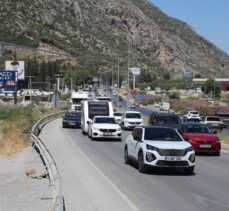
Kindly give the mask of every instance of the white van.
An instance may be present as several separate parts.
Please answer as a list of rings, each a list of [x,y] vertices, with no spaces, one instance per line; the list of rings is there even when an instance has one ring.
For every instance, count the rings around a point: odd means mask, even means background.
[[[114,113],[112,103],[109,101],[101,101],[96,100],[92,101],[82,101],[81,112],[81,125],[82,133],[86,135],[88,132],[88,122],[93,121],[91,120],[95,117],[93,116],[109,116],[113,117]]]

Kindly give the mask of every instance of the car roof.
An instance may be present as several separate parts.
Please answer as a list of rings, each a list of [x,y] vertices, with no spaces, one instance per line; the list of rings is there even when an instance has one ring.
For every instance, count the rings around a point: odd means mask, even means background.
[[[113,118],[115,117],[109,116],[96,116],[93,118]]]
[[[184,122],[179,125],[191,125],[204,126],[208,126],[204,123],[200,123],[190,122]]]
[[[154,114],[158,116],[178,116],[176,113],[172,112],[165,112],[159,111],[161,112],[152,112],[151,115]]]
[[[171,129],[176,130],[176,129],[171,127],[165,126],[152,125],[154,126],[149,125],[151,126],[147,126],[135,127],[136,128],[143,128],[144,129],[148,128],[152,128],[159,129],[157,128],[166,129]]]
[[[124,113],[137,113],[142,114],[140,112],[136,111],[127,111]]]

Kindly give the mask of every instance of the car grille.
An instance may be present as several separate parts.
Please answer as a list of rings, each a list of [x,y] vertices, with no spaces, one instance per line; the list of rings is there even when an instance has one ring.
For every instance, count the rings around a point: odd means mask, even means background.
[[[196,141],[197,143],[202,144],[211,144],[212,142],[211,141],[203,140],[200,140]]]
[[[101,132],[116,132],[116,129],[100,129]]]
[[[185,150],[170,149],[160,149],[160,152],[162,156],[184,156],[185,154]]]
[[[188,166],[188,162],[186,161],[168,161],[160,160],[155,164],[162,167],[186,167]]]
[[[140,124],[141,124],[141,122],[127,122],[130,124],[135,124],[133,125]]]

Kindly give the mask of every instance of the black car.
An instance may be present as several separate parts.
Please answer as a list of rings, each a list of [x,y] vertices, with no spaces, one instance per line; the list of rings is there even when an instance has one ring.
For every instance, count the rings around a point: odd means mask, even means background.
[[[149,117],[148,124],[149,125],[157,125],[171,127],[176,129],[181,122],[181,121],[180,117],[176,114],[171,112],[152,112]]]
[[[81,124],[81,112],[79,111],[73,111],[69,112],[66,112],[64,116],[63,117],[62,126],[63,128],[68,127],[76,127],[80,128]]]

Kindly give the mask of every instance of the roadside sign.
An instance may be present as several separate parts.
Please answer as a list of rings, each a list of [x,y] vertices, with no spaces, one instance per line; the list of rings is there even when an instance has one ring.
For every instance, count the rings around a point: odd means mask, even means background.
[[[136,99],[140,100],[144,100],[145,96],[143,95],[139,94],[135,96],[136,98]]]
[[[54,73],[54,77],[57,78],[63,78],[63,73],[61,72],[57,73]]]
[[[130,73],[136,76],[140,75],[140,73],[141,69],[136,67],[132,68],[129,68]]]
[[[8,92],[11,93],[16,91],[16,71],[6,70],[8,71],[0,71],[0,91],[4,92]]]
[[[5,61],[5,70],[16,71],[17,71],[17,76],[16,80],[25,80],[25,74],[24,61]]]

